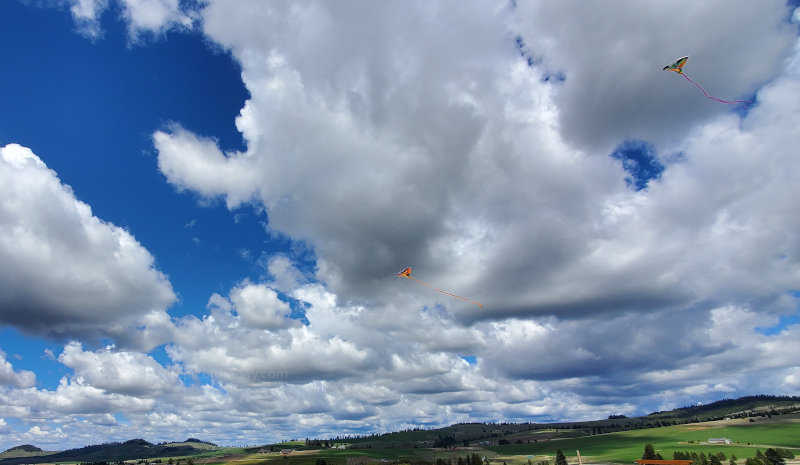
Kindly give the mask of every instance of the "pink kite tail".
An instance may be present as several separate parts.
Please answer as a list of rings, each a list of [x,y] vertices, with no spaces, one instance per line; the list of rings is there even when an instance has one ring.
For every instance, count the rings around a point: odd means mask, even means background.
[[[752,104],[752,101],[736,100],[731,101],[720,99],[716,97],[710,95],[697,83],[691,79],[684,73],[680,73],[690,82],[692,83],[702,91],[705,96],[711,99],[721,103],[732,104]]]
[[[405,275],[407,278],[417,282],[426,286],[441,293],[469,302],[476,305],[481,308],[484,308],[483,305],[470,299],[450,293],[434,287],[426,282],[419,280],[409,275]]]

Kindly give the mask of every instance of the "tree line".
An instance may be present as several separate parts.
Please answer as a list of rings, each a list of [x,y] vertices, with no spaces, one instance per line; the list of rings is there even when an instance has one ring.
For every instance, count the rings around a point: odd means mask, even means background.
[[[723,452],[711,453],[707,455],[703,452],[698,453],[694,451],[674,451],[672,460],[692,460],[691,465],[738,465],[736,456],[732,454],[729,459]],[[794,459],[795,455],[789,450],[780,448],[767,448],[764,454],[758,449],[754,457],[745,459],[744,465],[785,465],[785,459]],[[642,459],[648,459],[663,460],[663,456],[655,451],[652,444],[646,444]]]

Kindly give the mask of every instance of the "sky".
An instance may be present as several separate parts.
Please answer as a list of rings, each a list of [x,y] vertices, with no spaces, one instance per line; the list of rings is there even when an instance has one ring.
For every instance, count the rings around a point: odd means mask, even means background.
[[[751,394],[800,395],[800,124],[800,4],[779,0],[605,2],[485,1],[40,0],[5,0],[0,5],[0,450],[26,443],[53,450],[140,437],[155,442],[197,438],[230,445],[444,426],[458,422],[545,422],[601,419],[613,414],[633,415]],[[686,74],[720,99],[753,101],[751,105],[727,105],[707,98],[691,82],[661,68],[688,54]],[[414,278],[483,304],[483,309],[396,275],[410,265]]]

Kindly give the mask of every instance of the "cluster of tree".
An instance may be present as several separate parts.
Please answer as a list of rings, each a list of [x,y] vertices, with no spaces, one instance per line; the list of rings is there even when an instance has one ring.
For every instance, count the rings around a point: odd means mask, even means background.
[[[131,439],[124,442],[123,445],[134,445],[149,446],[154,445],[146,440],[139,438],[135,438],[137,439]]]
[[[187,443],[193,443],[206,444],[214,447],[218,447],[218,445],[214,443],[208,441],[204,441],[196,438],[191,438],[191,437],[182,442]],[[173,444],[177,441],[163,441],[157,444],[160,446],[162,446],[170,444]],[[141,440],[133,440],[136,441],[143,441]]]
[[[191,443],[190,442],[205,444],[217,447],[217,444],[207,441],[202,440],[195,438],[191,438],[191,437],[187,439],[183,442]]]
[[[16,451],[33,452],[43,452],[43,450],[35,446],[28,444],[25,444],[17,446],[7,449],[6,452]]]
[[[737,457],[733,454],[729,459],[723,452],[711,453],[707,455],[703,452],[698,453],[693,451],[675,451],[673,454],[673,460],[691,460],[693,465],[737,465]],[[794,459],[794,455],[790,450],[778,448],[769,448],[763,453],[758,449],[754,458],[747,458],[744,465],[785,465],[785,459]],[[648,459],[663,460],[663,457],[655,451],[653,445],[648,443],[645,446],[642,459]]]
[[[194,465],[194,460],[190,457],[185,459],[178,458],[177,460],[170,457],[167,461],[168,465],[180,465],[185,462],[185,465]]]
[[[785,459],[795,459],[794,454],[789,450],[778,448],[769,448],[762,454],[760,450],[757,450],[755,457],[747,459],[745,465],[785,465]]]
[[[437,439],[433,443],[433,447],[437,447],[446,448],[456,443],[456,438],[452,435],[444,435],[446,436],[439,435]]]
[[[678,417],[690,417],[698,421],[708,421],[722,418],[726,416],[733,418],[760,416],[769,414],[769,410],[764,413],[752,411],[761,405],[768,403],[795,404],[800,401],[800,397],[793,396],[754,395],[733,399],[725,399],[708,404],[687,406],[669,411],[653,412],[647,416]],[[774,407],[770,410],[778,414],[791,413],[799,410],[792,405],[785,405],[781,407]],[[739,410],[728,414],[718,414],[718,412],[727,410]]]
[[[472,442],[505,437],[511,434],[529,431],[538,431],[550,429],[564,429],[583,430],[587,435],[670,426],[729,418],[781,415],[800,411],[800,396],[790,396],[754,395],[735,399],[727,399],[703,405],[688,406],[670,411],[655,412],[643,417],[628,417],[624,415],[611,415],[604,420],[568,423],[460,423],[444,428],[414,428],[396,432],[353,436],[338,436],[329,440],[307,439],[307,444],[325,447],[325,443],[348,442],[352,444],[352,448],[368,448],[372,446],[362,445],[357,443],[368,443],[375,447],[385,448],[400,447],[404,448],[421,447],[446,447],[459,443],[469,446]],[[402,434],[421,431],[430,431],[426,444],[420,447],[419,434],[413,439]]]
[[[454,464],[451,459],[438,458],[434,461],[418,460],[411,461],[407,459],[397,462],[398,464],[419,465],[488,465],[488,459],[479,457],[476,453],[463,457],[459,456]]]
[[[315,447],[330,448],[331,446],[331,441],[329,440],[312,439],[306,438],[305,440],[305,444],[306,446]]]
[[[645,446],[643,454],[641,459],[648,460],[663,460],[662,456],[656,452],[653,445],[648,442]]]

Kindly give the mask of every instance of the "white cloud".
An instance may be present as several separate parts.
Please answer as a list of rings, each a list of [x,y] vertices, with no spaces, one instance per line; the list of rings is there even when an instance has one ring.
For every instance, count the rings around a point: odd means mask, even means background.
[[[15,371],[11,363],[6,358],[6,354],[0,349],[0,385],[8,385],[23,388],[35,385],[36,381],[36,376],[33,372],[25,370]]]
[[[232,290],[230,297],[236,311],[240,316],[244,324],[250,327],[261,329],[277,329],[299,324],[296,320],[290,319],[291,310],[288,304],[279,299],[276,291],[264,285],[250,284],[245,284]]]
[[[529,56],[542,61],[540,66],[553,73],[563,72],[567,78],[554,100],[559,109],[560,132],[572,143],[584,147],[603,148],[607,152],[623,138],[645,139],[665,147],[691,126],[728,110],[727,106],[705,99],[697,88],[672,73],[662,72],[662,67],[682,56],[690,55],[685,71],[713,94],[730,99],[752,93],[781,71],[782,61],[796,33],[787,20],[791,16],[785,1],[777,0],[756,4],[744,0],[731,3],[709,2],[700,7],[688,0],[638,5],[617,1],[593,5],[588,9],[570,3],[518,2],[514,25],[526,44]]]
[[[12,433],[14,431],[13,430],[7,423],[4,418],[0,418],[0,433],[5,434],[7,435]]]
[[[169,392],[178,390],[182,385],[177,372],[164,368],[151,357],[141,353],[128,351],[116,351],[112,346],[96,352],[84,351],[82,345],[77,342],[69,342],[59,356],[57,360],[74,371],[74,376],[81,379],[90,384],[107,392],[128,395],[134,395],[141,398],[152,398]]]
[[[72,0],[72,4],[70,10],[77,25],[80,32],[90,38],[95,39],[102,36],[102,30],[100,20],[102,14],[108,6],[108,0]]]
[[[179,0],[120,0],[124,7],[123,15],[128,23],[129,33],[134,39],[143,32],[148,32],[154,34],[163,34],[169,29],[180,27],[191,27],[193,20],[193,13],[182,10]]]
[[[325,287],[291,277],[284,259],[270,266],[276,288],[308,304],[306,333],[342,338],[366,354],[367,371],[394,382],[389,395],[414,395],[427,387],[455,399],[474,389],[501,392],[489,379],[530,380],[531,390],[566,389],[590,401],[579,408],[550,409],[556,415],[583,415],[594,407],[632,410],[630,399],[658,392],[657,373],[683,379],[669,388],[677,397],[759,389],[760,383],[735,382],[736,364],[754,364],[787,342],[764,336],[755,353],[744,341],[756,327],[797,306],[787,292],[800,286],[800,243],[791,201],[800,193],[791,178],[800,169],[792,147],[797,145],[797,77],[785,65],[793,35],[784,4],[776,1],[754,11],[751,4],[719,16],[719,8],[688,9],[677,3],[648,9],[615,2],[585,16],[568,5],[526,4],[513,8],[482,3],[459,8],[436,5],[394,11],[393,5],[361,8],[358,22],[350,20],[348,7],[312,2],[299,5],[273,4],[241,12],[214,1],[203,12],[205,34],[234,53],[251,96],[235,122],[248,143],[246,152],[224,153],[213,140],[176,126],[153,134],[160,168],[173,185],[211,197],[223,197],[231,210],[252,202],[266,207],[271,228],[311,243],[319,257],[317,275]],[[613,146],[632,136],[653,142],[667,163],[661,178],[639,193],[627,189],[621,164],[607,156]],[[757,103],[743,119],[662,71],[663,61],[690,53],[693,76],[730,98],[759,89]],[[409,264],[421,279],[484,303],[484,311],[393,276]],[[718,336],[728,324],[720,316],[723,308],[739,308],[751,318],[734,344]],[[780,359],[759,377],[792,380],[788,361]],[[521,414],[539,411],[530,390],[522,407],[492,406]],[[479,364],[468,374],[457,356],[478,355]],[[716,359],[719,380],[707,382],[700,374]],[[189,360],[191,347],[176,344],[182,360]],[[220,353],[245,361],[244,353],[219,348]],[[683,29],[677,40],[672,22],[678,18]],[[492,411],[476,401],[472,413]],[[526,43],[521,58],[515,35]],[[203,320],[208,329],[224,320]],[[544,79],[561,71],[567,79]],[[632,333],[609,339],[621,328]],[[732,27],[747,16],[747,28]],[[753,65],[740,73],[742,58]]]
[[[82,414],[122,435],[131,430],[103,415],[123,411],[132,428],[149,433],[198,430],[222,438],[270,428],[275,438],[444,424],[460,421],[596,419],[599,412],[634,414],[732,395],[775,391],[797,395],[797,324],[769,336],[758,331],[797,309],[797,298],[787,291],[800,289],[800,218],[796,213],[800,104],[797,43],[792,50],[788,9],[781,2],[688,8],[681,2],[645,8],[615,1],[577,13],[571,4],[505,3],[284,3],[241,0],[237,2],[209,1],[202,13],[207,38],[233,51],[250,95],[236,122],[248,145],[244,152],[225,152],[213,138],[174,125],[153,133],[159,169],[175,187],[223,199],[231,210],[250,204],[266,209],[270,230],[310,245],[318,257],[315,277],[299,272],[288,255],[262,256],[263,282],[242,281],[224,296],[211,292],[206,314],[171,321],[163,310],[173,298],[165,278],[152,268],[152,258],[127,234],[142,258],[134,269],[149,279],[151,305],[126,305],[147,328],[142,348],[165,341],[173,366],[163,368],[151,356],[125,348],[90,351],[69,343],[58,360],[76,372],[52,391],[14,386],[2,391],[0,415],[33,421]],[[624,169],[608,155],[612,147],[633,136],[654,143],[665,166],[661,177],[636,193],[626,186]],[[726,98],[757,90],[757,104],[741,117],[660,68],[682,54],[691,54],[691,75]],[[394,275],[409,264],[418,278],[484,303],[483,310]],[[5,163],[47,173],[41,162],[14,148]],[[81,212],[72,225],[93,217],[71,194],[55,196]],[[156,8],[151,30],[177,23]],[[100,315],[123,329],[128,321],[102,306]],[[305,312],[307,326],[289,318],[289,301]],[[90,318],[63,302],[58,312]],[[195,380],[193,386],[181,386],[178,373]],[[100,231],[124,233],[98,220]],[[48,184],[67,191],[51,172]],[[103,377],[133,367],[117,380]],[[524,56],[517,50],[517,35],[525,42]],[[546,79],[562,71],[567,80]],[[477,357],[473,366],[460,356]]]
[[[182,6],[180,0],[117,0],[121,9],[123,18],[128,26],[129,37],[136,42],[145,33],[158,36],[165,34],[168,30],[178,28],[191,28],[196,18],[197,13],[191,9],[188,3]],[[109,0],[71,0],[70,9],[79,31],[91,39],[97,39],[103,35],[101,20],[102,15],[109,8]]]
[[[251,96],[236,122],[249,145],[245,153],[223,153],[214,142],[177,127],[154,133],[160,169],[176,187],[225,198],[230,209],[254,201],[266,206],[272,228],[312,243],[318,255],[318,276],[341,298],[379,304],[409,295],[391,283],[393,274],[408,264],[439,287],[465,294],[488,306],[484,313],[465,304],[458,312],[471,318],[654,310],[691,305],[705,299],[732,299],[730,291],[773,300],[798,280],[795,259],[773,262],[796,244],[787,204],[767,201],[795,187],[784,175],[795,162],[786,146],[796,137],[786,123],[763,121],[772,86],[762,92],[744,127],[731,115],[693,94],[681,95],[700,116],[691,122],[709,121],[680,138],[686,119],[641,98],[628,103],[636,112],[614,111],[622,120],[607,118],[599,111],[572,110],[587,92],[624,102],[627,85],[614,92],[598,92],[597,79],[634,79],[639,95],[659,81],[648,73],[631,73],[645,64],[661,77],[661,60],[653,64],[654,48],[667,49],[672,29],[656,27],[647,48],[635,53],[613,52],[614,65],[589,73],[594,61],[607,58],[601,47],[618,38],[624,46],[633,44],[628,17],[638,17],[634,30],[662,22],[665,11],[604,6],[597,19],[601,27],[577,27],[568,38],[546,26],[574,16],[566,6],[503,8],[483,3],[458,9],[458,19],[444,6],[390,12],[383,8],[364,8],[357,23],[348,21],[348,11],[313,2],[281,10],[281,4],[239,11],[211,1],[203,13],[206,34],[235,53]],[[607,156],[611,145],[599,142],[600,151],[572,148],[579,135],[597,141],[586,126],[614,125],[604,132],[614,144],[639,133],[623,129],[653,119],[655,131],[639,134],[686,156],[687,163],[668,165],[661,181],[652,181],[649,191],[629,192],[621,166]],[[731,93],[775,77],[789,49],[791,35],[782,6],[773,1],[742,31],[737,28],[715,28],[720,40],[767,36],[741,50],[762,66],[758,73],[739,73]],[[536,48],[568,74],[564,85],[541,81],[550,63],[531,68],[519,55],[511,32],[520,28],[529,48]],[[756,226],[750,214],[780,222],[768,230],[737,233],[744,225]],[[699,28],[715,11],[705,9],[689,21]],[[747,258],[733,253],[744,245],[754,252]],[[594,124],[569,122],[577,116],[597,120]],[[374,37],[367,46],[355,46],[360,36]],[[769,163],[750,154],[771,152]],[[459,303],[442,297],[436,301],[455,308]],[[706,273],[707,263],[719,264],[717,273]],[[783,172],[772,170],[773,163],[785,163]],[[790,105],[781,121],[791,121]],[[678,17],[686,10],[671,5]],[[780,92],[791,96],[791,84]]]
[[[3,401],[5,410],[13,412],[16,417],[27,420],[50,420],[64,416],[79,415],[102,415],[109,412],[146,412],[153,408],[156,404],[154,400],[107,392],[88,383],[84,378],[78,377],[71,379],[65,378],[61,379],[57,388],[53,391],[41,389],[31,388],[12,390],[0,393],[0,397]]]
[[[153,256],[127,231],[93,216],[90,207],[76,198],[71,188],[60,181],[31,150],[11,143],[0,150],[0,258],[5,265],[0,272],[0,321],[38,335],[64,337],[116,337],[131,343],[145,343],[147,331],[135,331],[136,324],[157,314],[166,316],[165,309],[176,300],[167,277],[155,268]]]

